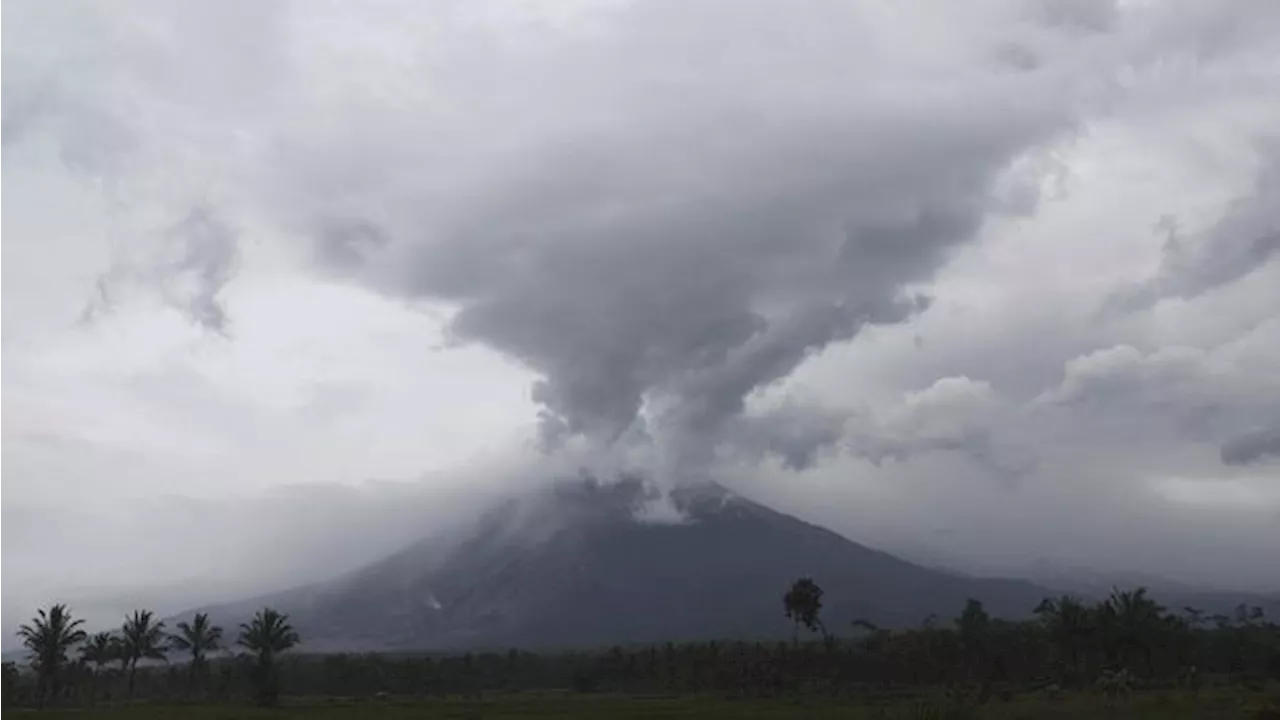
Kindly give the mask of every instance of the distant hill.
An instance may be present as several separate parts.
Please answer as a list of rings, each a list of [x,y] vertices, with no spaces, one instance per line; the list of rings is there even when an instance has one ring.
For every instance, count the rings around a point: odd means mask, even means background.
[[[1024,617],[1051,591],[1022,580],[974,578],[918,566],[748,500],[715,485],[675,490],[665,506],[661,497],[637,480],[604,484],[588,481],[563,486],[537,499],[508,503],[484,518],[470,537],[454,543],[424,541],[337,580],[207,609],[222,624],[238,622],[266,603],[288,612],[311,650],[360,650],[594,646],[702,638],[775,638],[789,636],[790,626],[782,614],[781,595],[798,576],[811,576],[826,590],[824,615],[833,631],[846,632],[858,617],[886,626],[916,625],[932,614],[945,619],[957,614],[968,597],[981,599],[995,616]]]

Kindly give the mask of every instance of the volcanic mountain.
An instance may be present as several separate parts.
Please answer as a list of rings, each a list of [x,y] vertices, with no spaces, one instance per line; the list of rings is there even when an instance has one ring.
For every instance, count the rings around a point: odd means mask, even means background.
[[[970,597],[982,600],[994,615],[1024,617],[1051,591],[1020,580],[974,578],[920,567],[710,485],[661,493],[635,479],[603,484],[590,479],[561,486],[538,498],[509,502],[485,516],[468,537],[448,542],[425,540],[351,574],[326,582],[227,605],[205,608],[217,622],[232,626],[266,603],[287,613],[312,651],[358,650],[582,647],[689,639],[787,637],[791,627],[783,616],[781,596],[796,577],[811,576],[826,590],[823,615],[832,631],[845,632],[858,617],[886,626],[915,625],[930,615],[953,617]]]

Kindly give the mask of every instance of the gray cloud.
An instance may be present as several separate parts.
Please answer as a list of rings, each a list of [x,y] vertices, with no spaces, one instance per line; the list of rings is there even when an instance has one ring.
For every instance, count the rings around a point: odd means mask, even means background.
[[[1191,299],[1238,280],[1268,263],[1280,252],[1280,152],[1270,148],[1251,194],[1234,202],[1221,219],[1206,231],[1191,238],[1184,237],[1172,215],[1162,219],[1159,226],[1167,235],[1159,267],[1151,278],[1111,296],[1108,303],[1110,309],[1130,312],[1148,308],[1162,300],[1170,298]]]
[[[315,233],[318,261],[322,266],[327,266],[343,273],[348,273],[363,266],[371,255],[384,248],[388,242],[388,238],[384,230],[374,224],[364,220],[347,218],[333,218],[322,222]]]
[[[843,440],[843,448],[855,457],[867,460],[878,467],[888,459],[902,464],[933,453],[952,453],[973,463],[994,480],[1006,484],[1018,482],[1034,469],[1036,461],[1032,448],[1017,446],[1017,430],[1019,408],[1002,396],[987,381],[975,381],[965,377],[942,378],[928,388],[907,394],[900,404],[872,414],[865,413],[851,424],[852,430]]]
[[[758,412],[736,418],[726,429],[726,437],[729,445],[739,452],[769,454],[777,457],[785,469],[796,471],[809,469],[820,461],[822,453],[836,448],[845,433],[845,426],[849,419],[845,412],[791,403],[762,413]]]
[[[1087,32],[1103,32],[1113,29],[1118,19],[1118,12],[1115,0],[1042,0],[1028,4],[1040,20],[1050,25],[1063,26]]]
[[[1223,462],[1229,465],[1246,465],[1264,460],[1271,456],[1280,456],[1280,429],[1270,429],[1247,434],[1230,440],[1222,445],[1220,455]]]
[[[1200,349],[1173,347],[1145,353],[1127,345],[1098,351],[1064,363],[1058,381],[1029,401],[984,381],[961,377],[943,378],[929,387],[855,411],[844,427],[839,453],[829,453],[818,467],[785,483],[745,464],[733,476],[763,499],[789,509],[801,510],[857,539],[866,539],[914,557],[980,572],[1024,573],[1038,560],[1065,562],[1087,557],[1087,566],[1125,573],[1138,569],[1209,582],[1273,589],[1279,581],[1267,551],[1277,542],[1280,496],[1267,454],[1276,448],[1274,434],[1248,429],[1275,426],[1280,377],[1275,371],[1274,321],[1221,345]],[[1247,469],[1222,466],[1254,463]]]
[[[778,55],[779,73],[792,66],[803,81],[792,86],[745,85],[740,75],[755,64],[758,45],[731,34],[709,71],[682,78],[672,97],[650,97],[642,118],[613,118],[606,105],[615,93],[645,94],[704,46],[702,37],[669,32],[664,4],[648,2],[618,16],[620,46],[568,58],[554,69],[588,85],[574,103],[629,127],[626,132],[583,132],[532,147],[521,156],[521,171],[477,179],[466,190],[470,205],[443,209],[449,220],[424,215],[375,258],[364,276],[376,286],[457,303],[451,330],[459,340],[485,343],[522,361],[544,377],[533,389],[547,437],[581,434],[609,444],[634,427],[662,443],[676,474],[704,465],[749,394],[789,375],[806,358],[872,324],[901,323],[928,305],[907,286],[925,281],[974,235],[997,203],[992,197],[993,182],[1016,158],[1074,127],[1072,112],[1038,77],[1008,76],[965,97],[933,91],[912,98],[877,88],[856,39],[858,13],[830,7],[829,27],[806,46],[787,44],[797,56]],[[641,74],[632,67],[602,88],[573,69],[621,65],[619,55],[660,42],[668,50]],[[771,31],[783,37],[814,30],[811,17],[776,16]],[[819,56],[827,67],[820,77],[800,68]],[[747,100],[724,101],[726,86],[745,90]]]
[[[4,38],[5,261],[5,579],[36,602],[80,581],[145,585],[201,562],[234,593],[328,575],[476,509],[470,502],[355,499],[333,489],[369,476],[401,477],[541,438],[557,451],[493,481],[503,493],[584,466],[604,479],[642,468],[673,480],[705,473],[873,545],[895,549],[937,538],[970,560],[1019,560],[1040,553],[1230,582],[1272,582],[1276,539],[1274,464],[1230,448],[1276,424],[1280,269],[1272,241],[1275,155],[1256,141],[1275,132],[1277,9],[1272,3],[816,3],[651,1],[580,7],[471,1],[315,8],[273,3],[14,3]],[[1163,253],[1147,228],[1165,213],[1185,227]],[[98,313],[77,327],[72,320],[96,287]],[[142,502],[167,493],[214,498],[203,501]],[[315,486],[281,497],[272,485],[301,481]],[[278,562],[253,551],[261,545],[286,547]],[[57,543],[30,540],[57,525]]]
[[[865,326],[903,323],[929,306],[929,298],[911,287],[926,283],[993,218],[1035,212],[1043,177],[1057,173],[1053,162],[1027,162],[1078,131],[1080,109],[1118,93],[1117,66],[1140,74],[1162,63],[1169,48],[1120,39],[1125,27],[1111,2],[1079,7],[1046,2],[1031,14],[1035,29],[982,35],[960,46],[941,41],[922,62],[934,78],[900,66],[876,44],[863,42],[871,20],[855,6],[826,5],[812,14],[778,13],[776,7],[706,4],[694,12],[657,1],[630,6],[608,17],[610,44],[572,44],[555,54],[520,56],[521,68],[496,49],[489,79],[505,89],[557,80],[552,96],[569,112],[526,125],[517,119],[524,92],[511,92],[502,158],[477,151],[475,164],[446,191],[429,181],[405,190],[420,192],[424,208],[415,212],[368,208],[393,240],[351,263],[358,279],[382,291],[447,301],[457,308],[449,329],[457,340],[485,344],[521,361],[541,376],[531,392],[540,409],[543,439],[551,448],[578,434],[607,445],[625,437],[655,441],[670,479],[703,473],[750,396],[787,377],[808,358],[856,336]],[[1171,38],[1194,40],[1187,51],[1207,58],[1228,52],[1217,41],[1254,30],[1231,20],[1186,25],[1159,16],[1152,21]],[[997,53],[1013,39],[1035,49],[1039,63],[1023,72],[970,75],[975,57]],[[721,36],[715,62],[684,72],[705,53],[704,35],[672,28],[671,17],[686,15],[684,29],[704,22]],[[657,45],[665,50],[640,68],[630,59]],[[766,26],[779,41],[763,51],[754,38]],[[967,84],[965,94],[941,91],[952,84]],[[1241,273],[1209,273],[1227,283]]]
[[[135,259],[118,257],[109,269],[97,278],[93,295],[80,314],[81,323],[91,323],[116,306],[116,297],[131,284],[156,288],[167,303],[184,314],[190,321],[207,330],[222,334],[227,331],[227,315],[219,300],[219,294],[234,275],[239,254],[236,232],[213,211],[206,207],[195,207],[182,219],[161,233],[159,245],[163,256]]]
[[[179,239],[182,255],[159,269],[171,301],[183,306],[193,321],[209,330],[224,332],[226,324],[226,314],[218,300],[218,294],[232,277],[237,256],[236,236],[233,230],[217,217],[204,208],[196,208],[172,231]]]

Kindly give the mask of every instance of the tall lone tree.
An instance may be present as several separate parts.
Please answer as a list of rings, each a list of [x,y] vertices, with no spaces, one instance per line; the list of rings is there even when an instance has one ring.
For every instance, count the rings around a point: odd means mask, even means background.
[[[24,646],[31,654],[31,664],[37,675],[37,703],[42,707],[47,696],[54,700],[58,698],[61,690],[62,672],[67,662],[67,652],[87,636],[80,626],[84,620],[73,618],[66,605],[56,604],[47,610],[40,608],[31,623],[21,625],[17,633]]]
[[[176,624],[177,632],[170,635],[170,644],[173,649],[188,652],[191,656],[188,675],[187,690],[188,696],[192,692],[197,676],[205,670],[207,653],[220,649],[223,632],[223,628],[211,624],[207,613],[197,613],[191,622],[182,621]]]
[[[987,671],[989,635],[991,630],[992,622],[982,603],[975,599],[969,597],[962,612],[955,620],[956,629],[964,662],[971,679],[984,679]]]
[[[256,660],[252,677],[256,687],[258,704],[265,706],[276,705],[280,692],[277,662],[278,656],[298,644],[300,637],[287,621],[288,617],[267,606],[257,613],[250,623],[240,625],[240,632],[236,643],[254,655]]]
[[[127,617],[122,627],[122,660],[128,667],[127,699],[131,700],[134,691],[137,663],[144,659],[165,660],[166,636],[164,632],[164,622],[155,622],[153,613],[148,610],[136,610],[131,616]]]
[[[802,577],[795,581],[783,598],[785,616],[793,621],[793,645],[798,645],[798,629],[802,625],[811,632],[821,629],[825,635],[825,627],[819,618],[822,605],[821,599],[824,591],[810,577]]]

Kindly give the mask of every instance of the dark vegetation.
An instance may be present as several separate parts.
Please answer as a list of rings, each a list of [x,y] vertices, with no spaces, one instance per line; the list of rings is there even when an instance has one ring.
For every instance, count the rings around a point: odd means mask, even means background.
[[[117,713],[127,704],[142,717],[163,707],[226,704],[273,706],[304,703],[309,715],[393,716],[395,707],[434,708],[447,717],[563,715],[569,697],[612,717],[629,714],[624,698],[657,714],[713,716],[730,707],[743,717],[822,716],[832,708],[855,708],[866,717],[1009,717],[1077,717],[1061,709],[1074,706],[1083,716],[1139,709],[1163,717],[1273,717],[1276,697],[1268,685],[1280,679],[1280,628],[1258,608],[1240,606],[1232,616],[1208,615],[1194,608],[1166,609],[1143,589],[1113,592],[1104,602],[1089,603],[1067,596],[1043,600],[1028,621],[992,618],[978,601],[970,599],[952,620],[928,618],[916,629],[886,630],[864,621],[840,629],[823,624],[823,589],[811,578],[800,578],[783,595],[778,611],[794,622],[795,635],[790,642],[704,641],[540,654],[520,651],[435,655],[408,653],[307,655],[287,652],[300,642],[286,617],[267,607],[238,629],[236,656],[220,655],[222,631],[199,614],[170,634],[146,610],[133,613],[118,632],[87,636],[63,605],[44,610],[18,633],[30,654],[30,668],[5,663],[3,699],[7,707],[92,707]]]
[[[135,698],[157,699],[210,697],[212,666],[217,664],[220,676],[238,679],[237,694],[247,692],[261,706],[275,705],[280,695],[280,655],[297,644],[300,639],[282,614],[265,607],[248,623],[241,625],[236,644],[245,651],[240,657],[209,662],[208,654],[221,648],[222,628],[211,625],[206,614],[196,614],[192,621],[177,623],[177,633],[165,633],[165,622],[155,621],[153,612],[141,609],[130,614],[116,633],[103,632],[88,636],[80,627],[82,620],[74,619],[65,605],[58,604],[41,611],[17,632],[29,654],[28,673],[10,661],[3,664],[3,699],[6,707],[82,704],[91,707],[102,701],[132,702]],[[184,669],[168,661],[170,652],[189,654]]]

